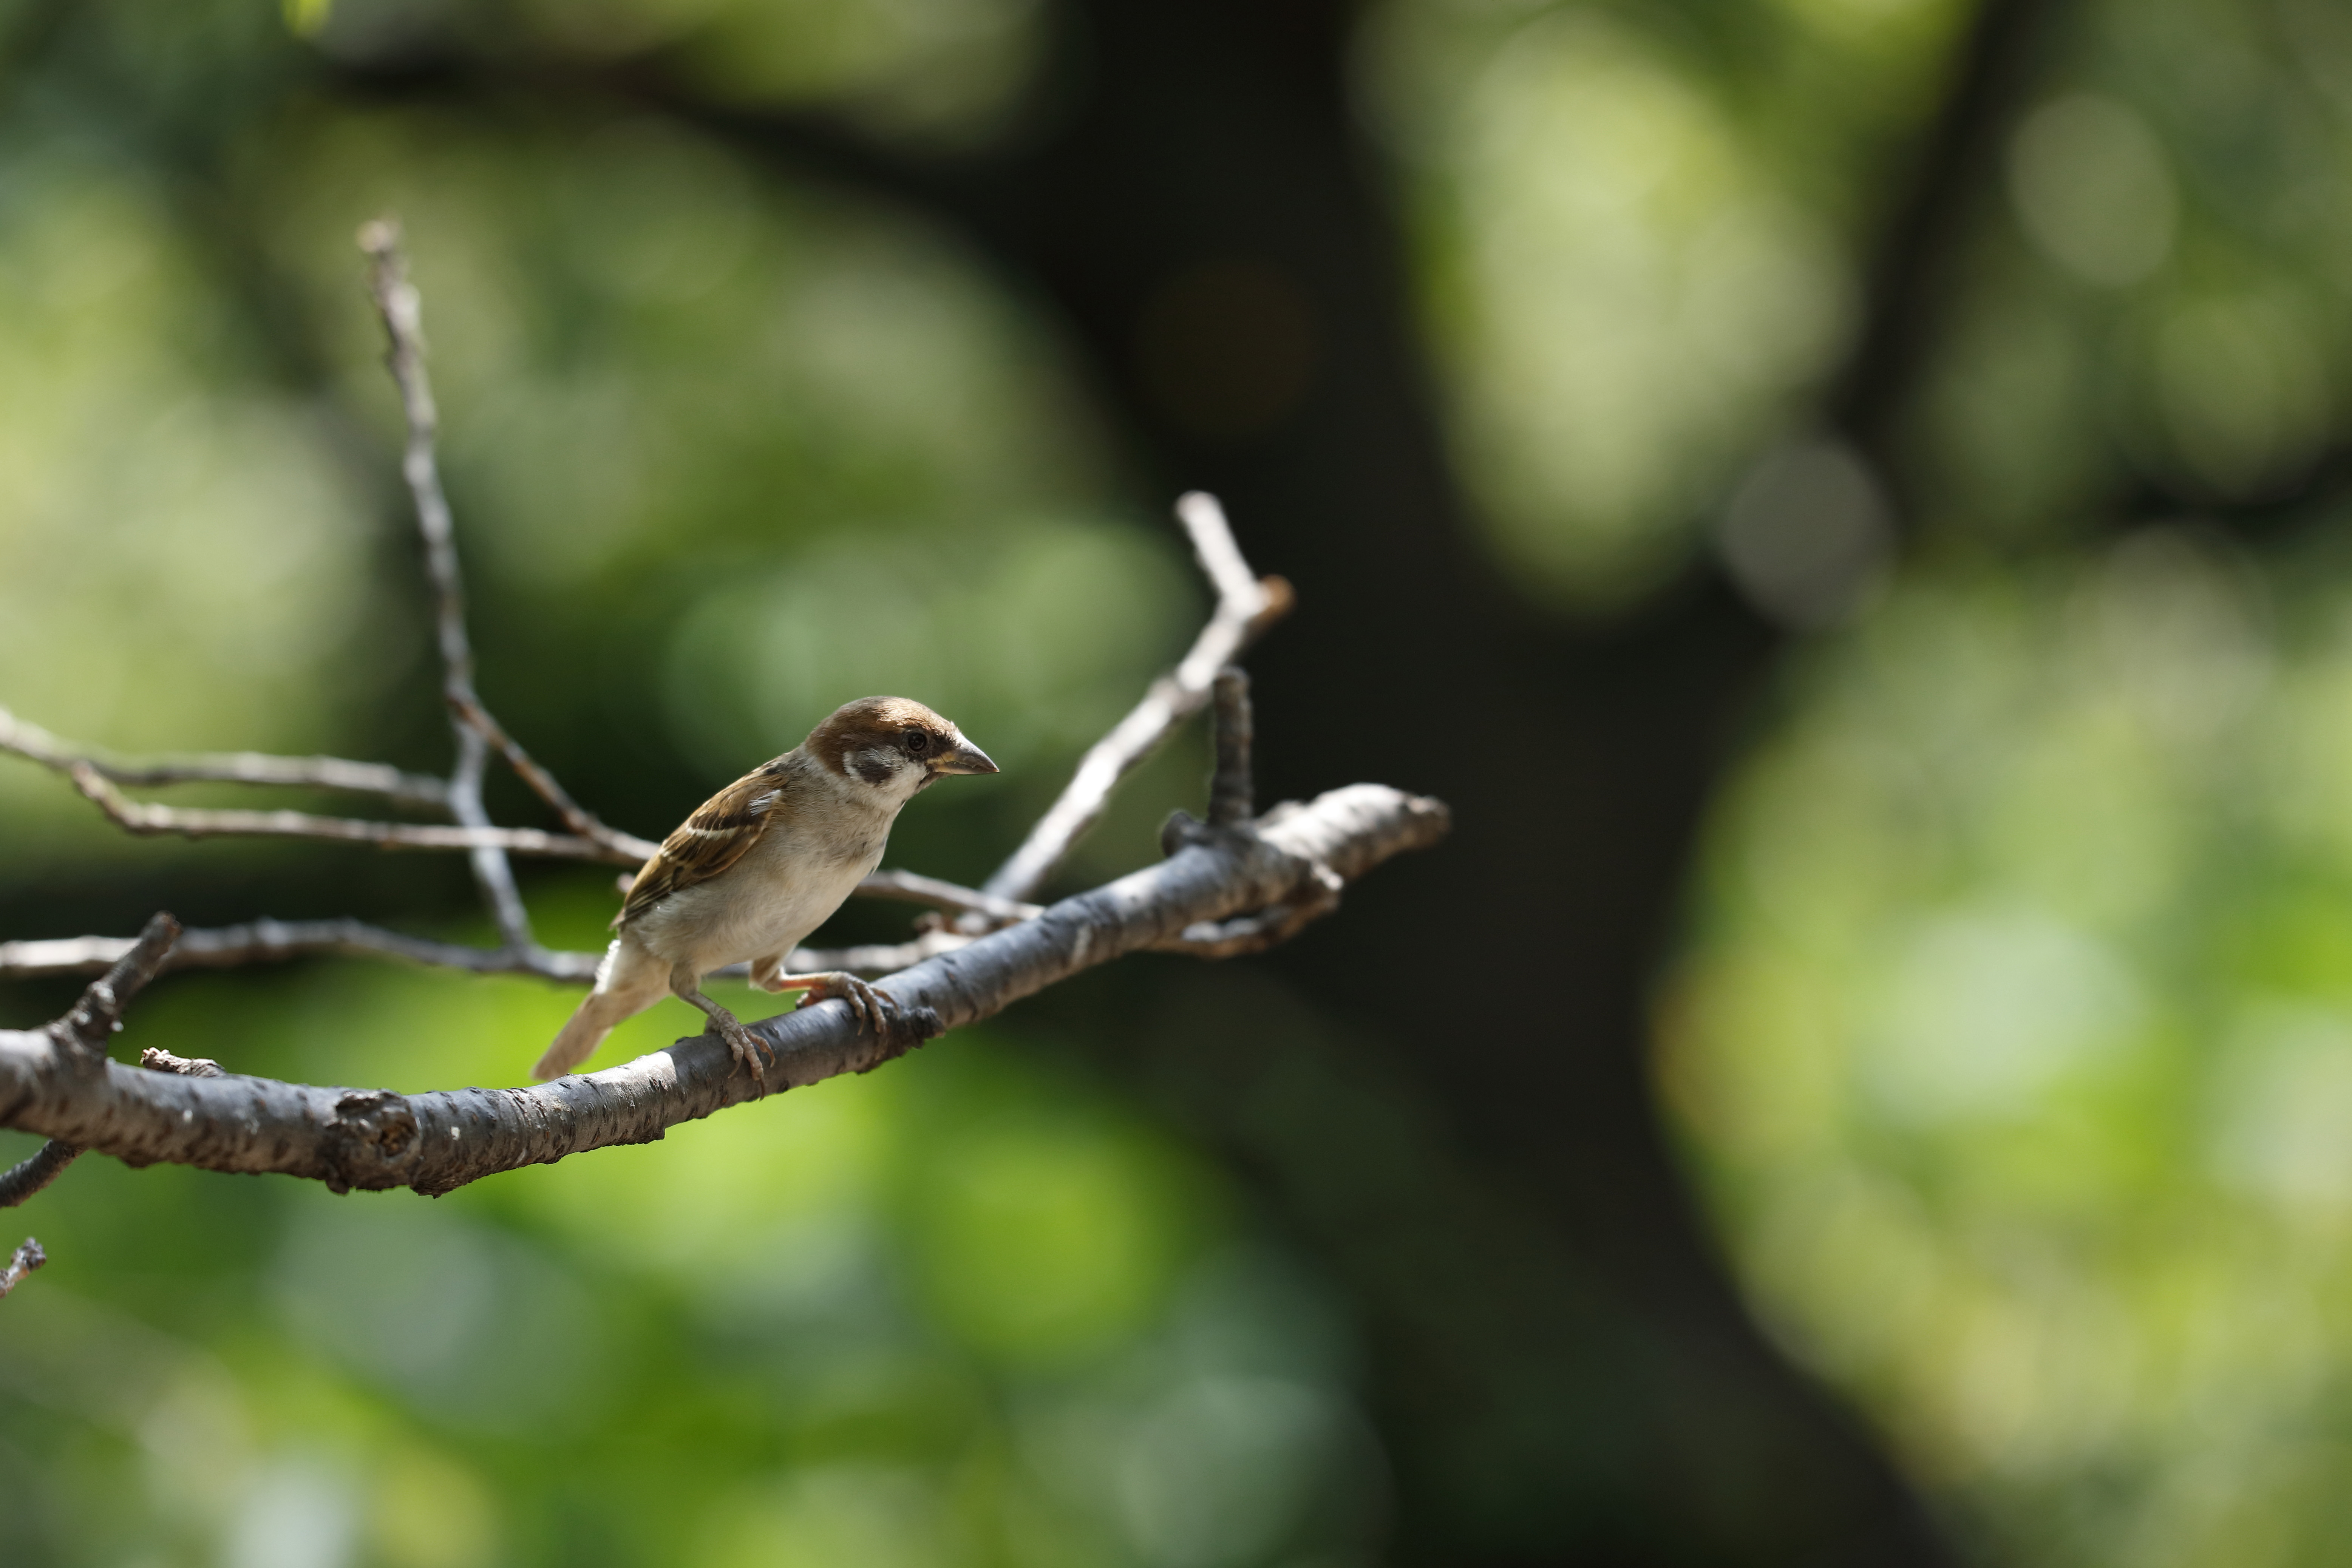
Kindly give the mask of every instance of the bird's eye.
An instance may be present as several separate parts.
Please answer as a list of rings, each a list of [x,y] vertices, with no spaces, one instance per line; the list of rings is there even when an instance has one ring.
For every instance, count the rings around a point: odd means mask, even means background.
[[[919,757],[923,755],[930,749],[931,738],[929,733],[919,729],[910,729],[905,733],[904,747],[909,756]]]

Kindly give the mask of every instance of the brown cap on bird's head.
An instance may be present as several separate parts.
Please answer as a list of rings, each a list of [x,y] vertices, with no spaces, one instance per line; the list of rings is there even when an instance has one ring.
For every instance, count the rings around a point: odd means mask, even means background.
[[[929,776],[951,773],[992,773],[1000,771],[983,752],[965,740],[958,727],[920,702],[898,697],[867,697],[846,703],[813,730],[804,742],[805,749],[829,770],[845,777],[859,776],[873,784],[882,784],[896,772],[894,762],[898,756],[924,767]]]

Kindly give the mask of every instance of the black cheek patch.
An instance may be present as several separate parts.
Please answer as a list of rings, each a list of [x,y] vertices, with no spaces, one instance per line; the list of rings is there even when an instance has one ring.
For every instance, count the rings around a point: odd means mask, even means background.
[[[877,787],[887,785],[894,776],[895,771],[889,764],[875,760],[868,759],[858,762],[854,769],[865,782]]]

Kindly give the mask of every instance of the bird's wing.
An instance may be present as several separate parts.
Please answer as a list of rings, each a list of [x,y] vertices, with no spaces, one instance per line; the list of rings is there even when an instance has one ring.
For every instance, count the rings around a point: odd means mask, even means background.
[[[785,793],[787,780],[778,760],[736,781],[703,805],[665,839],[655,856],[645,863],[632,883],[615,925],[625,925],[665,898],[720,875],[740,861],[766,829]]]

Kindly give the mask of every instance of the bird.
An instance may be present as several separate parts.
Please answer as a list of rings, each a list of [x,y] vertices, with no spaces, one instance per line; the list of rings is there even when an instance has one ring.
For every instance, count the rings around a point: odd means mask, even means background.
[[[667,838],[632,879],[592,990],[534,1067],[533,1078],[544,1081],[575,1070],[618,1024],[674,994],[705,1013],[741,1068],[759,1078],[768,1047],[730,1011],[701,993],[703,975],[734,963],[749,963],[751,985],[771,993],[803,992],[801,1005],[835,996],[847,1001],[860,1022],[884,1033],[893,1005],[887,993],[844,971],[788,974],[786,958],[878,865],[898,814],[914,795],[944,775],[997,773],[997,765],[951,722],[920,702],[898,697],[870,697],[846,702],[816,726],[801,744],[715,794]]]

